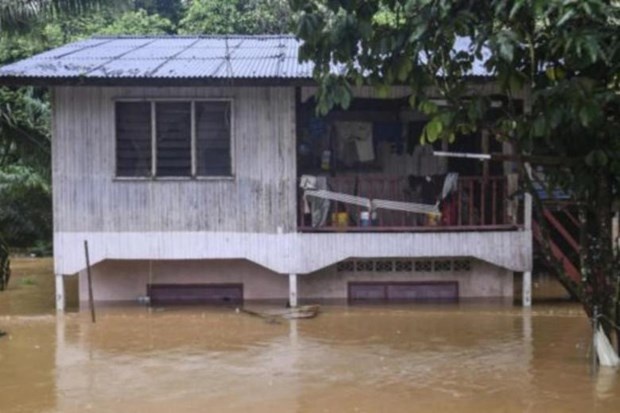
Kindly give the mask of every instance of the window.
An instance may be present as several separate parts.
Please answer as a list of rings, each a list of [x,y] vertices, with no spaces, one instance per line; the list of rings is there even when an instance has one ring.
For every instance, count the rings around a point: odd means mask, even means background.
[[[116,101],[116,173],[118,177],[207,177],[232,175],[231,139],[231,102],[226,100],[181,100],[169,101]]]
[[[130,177],[137,176],[150,176],[152,168],[152,137],[150,117],[151,108],[149,103],[141,102],[137,103],[117,102],[116,107],[116,139],[117,175]]]

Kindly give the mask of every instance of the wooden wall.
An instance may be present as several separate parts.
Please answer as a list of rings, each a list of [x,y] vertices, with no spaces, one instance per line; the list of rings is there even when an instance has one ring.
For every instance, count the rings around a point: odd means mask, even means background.
[[[289,233],[295,230],[296,197],[295,124],[294,88],[221,88],[59,87],[54,89],[53,148],[54,222],[55,232],[133,232],[208,231],[256,232],[276,233],[280,229]],[[232,98],[234,103],[233,138],[234,156],[233,160],[234,178],[202,180],[165,180],[115,179],[114,100],[120,98],[161,98],[165,97],[182,98]]]

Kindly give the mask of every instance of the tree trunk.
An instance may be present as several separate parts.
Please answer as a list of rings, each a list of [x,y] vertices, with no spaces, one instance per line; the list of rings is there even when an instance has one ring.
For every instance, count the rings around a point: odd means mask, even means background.
[[[611,177],[606,174],[601,174],[593,191],[590,201],[586,204],[590,206],[586,213],[586,221],[585,226],[586,238],[584,266],[581,271],[585,276],[587,285],[590,289],[591,305],[597,305],[600,309],[603,319],[601,320],[605,331],[610,339],[619,315],[617,311],[617,284],[614,272],[614,252],[612,244],[612,204]]]
[[[564,270],[563,265],[552,253],[549,241],[550,235],[543,214],[544,206],[534,190],[531,181],[528,176],[524,173],[524,182],[528,191],[533,194],[534,208],[542,235],[541,244],[543,254],[561,283],[575,297],[580,301],[588,317],[592,317],[593,305],[597,305],[603,318],[601,323],[609,339],[616,325],[620,325],[620,278],[615,272],[616,263],[612,241],[612,192],[611,187],[612,177],[607,174],[601,174],[597,183],[585,199],[580,199],[582,205],[586,206],[580,211],[580,220],[583,226],[580,238],[582,282],[577,283],[568,277]],[[620,331],[616,330],[616,343],[620,355]]]

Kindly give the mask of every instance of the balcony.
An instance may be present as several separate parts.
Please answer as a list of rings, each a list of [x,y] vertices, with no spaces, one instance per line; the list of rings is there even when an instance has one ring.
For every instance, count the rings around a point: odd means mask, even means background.
[[[439,214],[418,213],[382,208],[369,211],[368,207],[335,200],[318,199],[321,204],[321,219],[312,216],[313,211],[317,214],[317,198],[304,196],[305,190],[299,189],[298,208],[298,231],[303,232],[399,232],[502,231],[516,230],[522,227],[522,216],[519,212],[519,202],[513,195],[516,189],[516,182],[510,183],[506,176],[493,176],[486,179],[480,176],[458,177],[450,194],[440,201],[438,205]],[[403,176],[393,176],[382,174],[361,174],[327,177],[327,190],[333,193],[350,195],[359,199],[396,201],[402,205],[414,204],[433,205],[441,198],[443,186],[443,177],[437,177],[432,181]]]

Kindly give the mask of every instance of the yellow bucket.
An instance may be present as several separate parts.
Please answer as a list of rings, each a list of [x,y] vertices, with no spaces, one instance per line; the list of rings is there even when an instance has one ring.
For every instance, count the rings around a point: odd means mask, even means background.
[[[338,227],[347,227],[348,225],[349,220],[348,213],[346,212],[335,212],[333,213],[332,214],[332,225]]]

